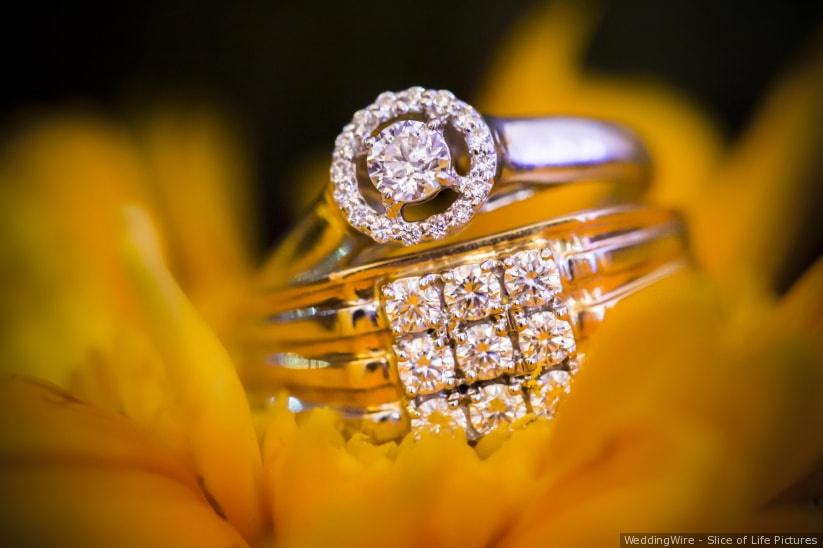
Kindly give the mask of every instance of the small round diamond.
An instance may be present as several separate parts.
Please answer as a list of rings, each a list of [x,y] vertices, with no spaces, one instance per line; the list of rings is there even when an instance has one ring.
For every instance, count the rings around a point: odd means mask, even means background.
[[[467,199],[460,199],[453,204],[447,212],[447,219],[449,219],[451,226],[456,227],[461,226],[470,220],[474,213],[474,209],[469,200]]]
[[[519,390],[507,385],[497,384],[492,384],[479,389],[474,401],[469,407],[469,415],[472,425],[479,435],[485,435],[501,426],[505,426],[527,415],[528,411],[523,397]]]
[[[551,364],[559,364],[575,351],[575,340],[570,324],[563,320],[558,319],[552,312],[542,311],[525,316],[525,325],[520,329],[518,338],[520,350],[527,363],[532,366]]]
[[[411,408],[411,430],[415,433],[420,433],[424,431],[435,433],[465,431],[467,424],[466,418],[463,408],[449,405],[447,399],[442,397],[433,397]]]
[[[422,230],[428,234],[433,239],[440,239],[446,236],[448,231],[448,221],[443,215],[437,214],[432,216],[422,223]]]
[[[448,381],[454,377],[454,362],[451,350],[445,342],[428,335],[423,335],[408,339],[400,339],[395,346],[395,352],[398,358],[398,371],[401,381],[409,393],[416,394],[432,394],[445,388]]]
[[[571,376],[568,371],[560,370],[551,370],[539,378],[536,386],[531,389],[530,398],[530,402],[533,412],[537,415],[551,417],[554,413],[559,402],[562,397],[570,392]]]
[[[352,128],[344,128],[344,131],[335,139],[335,155],[338,159],[345,160],[352,160],[357,152],[357,146],[356,137],[352,131]]]
[[[367,166],[369,175],[377,188],[386,198],[394,202],[411,203],[427,199],[440,190],[441,186],[438,178],[447,172],[451,164],[451,159],[449,149],[441,132],[429,129],[425,123],[413,120],[402,120],[387,127],[378,134],[367,157]]]
[[[561,289],[560,275],[556,265],[553,260],[544,257],[540,250],[531,250],[517,253],[505,261],[506,267],[504,275],[504,282],[506,289],[513,301],[523,306],[540,306],[549,302]]]
[[[486,380],[496,378],[514,366],[512,343],[508,335],[498,335],[494,325],[489,323],[474,324],[462,331],[461,341],[457,344],[456,353],[459,366],[465,376],[473,380]]]
[[[383,292],[386,314],[395,332],[400,333],[413,333],[420,332],[437,325],[441,322],[442,315],[439,289],[433,284],[423,283],[420,277],[412,277],[398,280],[384,286]]]
[[[392,235],[393,225],[389,220],[381,216],[375,215],[373,222],[368,225],[365,230],[371,235],[373,239],[379,243],[384,243],[390,240]]]
[[[418,224],[399,221],[395,221],[392,225],[390,231],[391,236],[394,240],[402,242],[405,245],[413,245],[420,242],[422,238],[422,229]]]
[[[466,265],[453,269],[445,274],[444,298],[452,313],[456,318],[464,320],[476,320],[481,319],[499,311],[502,306],[501,286],[494,272],[484,270],[480,265]]]

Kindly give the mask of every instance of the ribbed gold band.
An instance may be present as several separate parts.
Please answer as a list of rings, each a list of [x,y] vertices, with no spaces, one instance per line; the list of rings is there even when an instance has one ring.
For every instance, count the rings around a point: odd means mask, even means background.
[[[428,336],[420,330],[393,325],[386,308],[388,299],[380,287],[395,280],[431,276],[436,277],[443,309],[442,329],[436,321],[426,326],[426,333],[440,332],[451,348],[459,378],[450,378],[448,389],[477,380],[460,360],[459,332],[487,320],[478,316],[461,316],[448,300],[450,272],[464,265],[483,265],[489,272],[501,305],[487,314],[511,325],[514,349],[504,353],[514,365],[504,372],[507,378],[534,373],[534,368],[573,367],[585,347],[585,341],[615,303],[681,267],[687,255],[682,223],[674,213],[649,207],[623,206],[579,213],[488,237],[378,261],[325,275],[311,281],[270,289],[266,280],[244,314],[250,320],[241,326],[238,349],[242,375],[254,400],[261,405],[283,388],[289,392],[293,408],[321,405],[334,406],[350,418],[355,427],[374,433],[379,438],[393,438],[408,430],[407,406],[412,399],[431,396],[411,391],[398,366],[398,344]],[[495,280],[510,280],[503,259],[539,249],[558,268],[559,287],[550,305],[557,316],[570,324],[576,350],[554,364],[526,360],[528,350],[524,331],[518,336],[517,318],[531,309],[519,306],[511,287]]]

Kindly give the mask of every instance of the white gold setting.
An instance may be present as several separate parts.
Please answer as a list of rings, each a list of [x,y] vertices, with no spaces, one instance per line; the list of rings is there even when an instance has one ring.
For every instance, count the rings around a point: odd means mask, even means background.
[[[430,90],[414,87],[403,91],[383,93],[370,105],[357,113],[336,139],[330,172],[333,198],[351,226],[380,243],[394,241],[409,246],[423,241],[440,239],[466,225],[489,196],[498,161],[491,129],[478,112],[446,90]],[[419,221],[406,220],[403,215],[403,206],[429,200],[446,187],[459,194],[446,210]],[[449,125],[464,139],[469,162],[468,172],[462,176],[456,170],[444,131]],[[357,163],[364,156],[369,179],[381,197],[381,204],[369,204],[359,188]]]

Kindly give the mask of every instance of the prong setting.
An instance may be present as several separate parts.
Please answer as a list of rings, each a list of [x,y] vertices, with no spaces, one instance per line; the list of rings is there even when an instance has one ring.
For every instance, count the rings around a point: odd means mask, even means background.
[[[448,92],[413,87],[407,90],[380,94],[374,103],[357,113],[336,140],[331,171],[332,197],[352,227],[380,242],[395,241],[404,245],[414,245],[423,241],[440,239],[464,226],[488,196],[497,167],[497,155],[491,130],[477,111]],[[402,214],[403,205],[423,201],[447,187],[456,190],[460,195],[441,215],[444,222],[407,221]],[[471,172],[469,177],[458,177],[453,169],[450,152],[443,133],[447,125],[460,132],[469,145]],[[356,161],[365,155],[370,180],[384,199],[385,212],[381,213],[368,203],[358,188]],[[426,122],[403,118],[410,114],[421,114]]]
[[[395,335],[394,352],[403,392],[409,401],[410,421],[421,426],[428,415],[418,410],[421,405],[447,410],[436,415],[439,424],[432,428],[443,430],[463,429],[472,441],[500,426],[524,423],[518,419],[528,415],[551,416],[563,390],[554,386],[567,387],[562,381],[577,361],[574,335],[569,321],[553,255],[536,248],[501,257],[494,256],[438,272],[403,278],[384,284],[378,293]],[[442,400],[444,404],[427,403],[434,399]],[[530,276],[525,282],[517,276]],[[530,287],[541,291],[528,293]]]

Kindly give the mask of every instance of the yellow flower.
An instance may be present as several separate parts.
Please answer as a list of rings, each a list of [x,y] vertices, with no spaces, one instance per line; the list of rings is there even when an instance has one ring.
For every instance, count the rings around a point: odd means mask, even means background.
[[[255,241],[247,179],[239,146],[220,119],[201,113],[163,112],[127,130],[81,115],[30,124],[5,147],[0,158],[0,258],[3,262],[0,405],[0,537],[15,545],[100,546],[486,546],[614,546],[621,531],[812,530],[823,522],[821,510],[807,502],[821,494],[823,448],[823,261],[814,265],[786,295],[777,295],[776,277],[793,247],[823,136],[823,52],[819,48],[784,77],[739,143],[725,147],[711,124],[693,105],[659,83],[628,81],[582,72],[579,60],[592,23],[591,14],[564,3],[530,17],[505,47],[478,104],[500,114],[561,112],[617,119],[637,129],[649,144],[657,169],[651,199],[684,210],[691,227],[696,267],[621,303],[597,335],[583,370],[553,423],[536,422],[511,434],[496,432],[474,448],[445,436],[377,445],[360,436],[345,439],[332,412],[319,410],[299,422],[284,408],[253,416],[225,345],[238,298],[249,285]]]

